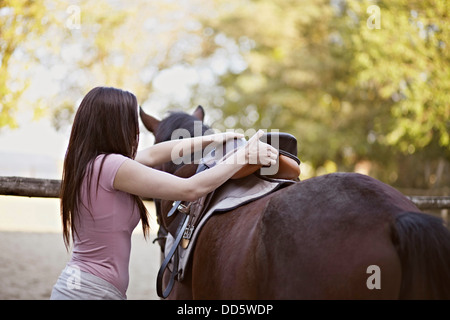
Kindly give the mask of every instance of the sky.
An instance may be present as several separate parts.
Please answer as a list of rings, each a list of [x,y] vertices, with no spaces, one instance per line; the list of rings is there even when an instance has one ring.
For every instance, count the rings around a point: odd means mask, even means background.
[[[0,176],[23,176],[41,178],[50,178],[55,179],[61,177],[61,167],[68,141],[68,134],[64,132],[57,132],[50,123],[50,119],[44,118],[33,121],[31,115],[19,112],[18,121],[19,128],[15,129],[4,128],[0,133]]]

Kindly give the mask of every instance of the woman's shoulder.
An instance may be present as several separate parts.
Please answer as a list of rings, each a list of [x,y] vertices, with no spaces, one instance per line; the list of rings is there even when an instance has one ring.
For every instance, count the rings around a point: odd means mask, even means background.
[[[106,162],[110,163],[117,162],[122,162],[130,158],[125,156],[121,154],[113,153],[102,153],[95,158],[95,162]]]
[[[110,153],[112,154],[102,154],[96,157],[94,164],[94,171],[100,172],[100,183],[109,190],[113,190],[113,184],[115,176],[118,170],[123,163],[130,158],[120,154]]]

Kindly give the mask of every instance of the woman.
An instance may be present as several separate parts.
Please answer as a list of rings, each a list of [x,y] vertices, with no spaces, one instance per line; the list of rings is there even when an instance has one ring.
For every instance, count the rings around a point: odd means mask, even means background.
[[[242,135],[231,133],[195,137],[187,139],[169,141],[154,145],[137,153],[139,131],[137,99],[132,93],[115,88],[98,87],[93,89],[85,96],[78,109],[74,121],[64,163],[61,193],[61,211],[64,241],[67,249],[72,238],[73,244],[72,257],[53,288],[51,299],[125,299],[129,280],[128,270],[131,246],[131,234],[140,219],[145,236],[149,232],[148,213],[140,197],[192,201],[212,191],[231,177],[252,159],[258,159],[258,163],[264,165],[275,164],[278,150],[258,140],[263,131],[258,131],[243,148],[237,150],[237,157],[241,161],[225,161],[208,170],[188,178],[182,178],[150,168],[171,160],[172,149],[183,150],[196,150],[200,147],[204,148],[211,143],[221,143],[229,139],[242,138]]]

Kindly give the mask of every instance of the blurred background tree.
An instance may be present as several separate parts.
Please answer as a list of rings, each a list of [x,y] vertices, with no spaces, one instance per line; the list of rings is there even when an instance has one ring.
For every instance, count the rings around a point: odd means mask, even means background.
[[[69,127],[76,107],[86,92],[96,85],[117,86],[134,92],[146,111],[162,117],[164,111],[175,108],[189,110],[201,103],[207,110],[208,121],[217,129],[236,128],[256,128],[277,129],[295,134],[299,141],[299,155],[302,160],[303,178],[339,170],[364,172],[398,187],[419,188],[450,187],[450,42],[450,2],[445,0],[378,0],[257,0],[251,1],[211,0],[147,1],[141,0],[17,1],[0,1],[0,127],[15,127],[16,111],[20,108],[31,108],[36,117],[52,117],[55,128],[62,129]]]
[[[24,45],[30,38],[39,36],[44,30],[41,21],[45,14],[45,7],[35,1],[18,1],[6,0],[0,2],[0,65],[1,69],[0,76],[0,128],[6,126],[14,129],[17,125],[14,114],[17,109],[17,101],[29,85],[29,80],[21,74],[27,67],[31,60],[35,58],[31,55],[28,47]]]
[[[364,172],[401,187],[429,188],[450,185],[450,68],[449,40],[450,36],[450,2],[437,0],[415,1],[384,1],[322,0],[282,1],[261,0],[240,2],[216,1],[218,15],[206,21],[217,37],[223,34],[236,42],[249,67],[238,73],[230,72],[221,77],[221,84],[225,89],[223,111],[225,120],[239,125],[281,129],[293,133],[300,140],[300,156],[310,167],[313,175],[340,170],[355,170]],[[368,8],[375,4],[379,10],[378,18]],[[379,21],[379,30],[373,24],[376,17]]]

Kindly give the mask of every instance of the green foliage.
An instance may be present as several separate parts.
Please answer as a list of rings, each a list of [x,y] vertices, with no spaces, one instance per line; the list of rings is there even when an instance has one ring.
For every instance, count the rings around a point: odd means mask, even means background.
[[[242,45],[241,51],[249,67],[239,74],[226,74],[220,83],[226,90],[223,110],[224,118],[230,115],[245,117],[246,104],[256,106],[259,119],[249,125],[284,130],[294,134],[300,139],[300,156],[316,169],[325,167],[330,160],[336,163],[339,170],[353,170],[358,163],[369,161],[372,174],[393,183],[399,178],[395,173],[406,157],[416,158],[409,169],[415,171],[414,175],[423,175],[424,160],[450,159],[450,72],[449,68],[450,30],[448,20],[450,4],[445,0],[409,1],[369,1],[263,0],[242,2],[216,1],[218,17],[204,21],[219,34],[223,33],[238,43],[253,42],[251,50]],[[373,16],[366,10],[375,3],[380,11],[380,29],[372,28]],[[416,185],[424,186],[431,184],[422,177]]]
[[[206,13],[208,9],[207,5],[198,6],[199,0],[191,0],[187,2],[134,0],[127,1],[93,0],[83,0],[72,2],[57,0],[27,1],[9,1],[0,1],[0,57],[2,61],[0,77],[0,127],[17,127],[16,118],[18,109],[33,108],[36,117],[43,116],[52,117],[54,125],[58,129],[70,126],[74,112],[81,97],[94,86],[102,85],[119,87],[135,92],[141,104],[152,99],[153,81],[160,72],[175,65],[191,63],[200,56],[208,54],[207,46],[198,46],[203,30],[195,17]]]
[[[17,60],[25,60],[26,52],[26,48],[19,52],[20,56],[13,54],[18,52],[17,49],[31,37],[40,35],[43,31],[43,29],[41,21],[45,13],[45,8],[37,1],[28,0],[24,1],[4,0],[0,2],[0,102],[0,128],[5,126],[16,127],[16,123],[14,113],[17,108],[17,102],[20,97],[27,88],[29,84],[27,80],[14,73],[14,64],[20,62]],[[24,61],[25,68],[28,62]]]

